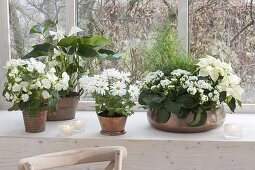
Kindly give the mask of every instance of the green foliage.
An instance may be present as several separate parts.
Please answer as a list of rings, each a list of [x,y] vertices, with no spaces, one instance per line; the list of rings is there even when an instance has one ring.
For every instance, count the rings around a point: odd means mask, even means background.
[[[147,67],[149,71],[155,71],[160,70],[166,74],[169,75],[173,70],[177,69],[181,69],[186,70],[192,72],[196,70],[196,68],[194,60],[184,52],[185,51],[181,48],[180,43],[177,37],[176,32],[170,25],[171,24],[166,23],[162,28],[158,27],[156,27],[154,32],[153,39],[151,46],[152,47],[148,47],[145,51],[145,57],[146,67]]]
[[[49,23],[43,26],[41,25],[36,25],[31,28],[30,34],[40,34],[45,38],[45,42],[41,44],[34,45],[32,50],[28,54],[23,57],[23,59],[43,57],[46,56],[48,63],[54,63],[54,65],[50,64],[56,69],[58,77],[61,77],[62,73],[65,72],[70,76],[69,87],[66,91],[59,92],[62,97],[71,95],[77,86],[78,80],[83,74],[87,72],[87,67],[86,69],[85,63],[89,61],[96,60],[100,61],[105,60],[117,60],[120,58],[120,54],[118,54],[110,50],[104,48],[110,44],[110,41],[103,37],[99,35],[94,35],[82,37],[75,35],[65,36],[58,40],[54,40],[53,36],[49,35],[49,31],[53,28],[54,24]]]

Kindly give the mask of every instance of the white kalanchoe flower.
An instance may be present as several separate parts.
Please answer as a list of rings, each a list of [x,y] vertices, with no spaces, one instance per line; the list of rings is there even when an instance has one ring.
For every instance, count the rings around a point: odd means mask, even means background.
[[[124,96],[126,93],[126,84],[124,82],[118,81],[112,85],[111,90],[113,96]]]
[[[51,96],[48,92],[44,90],[43,92],[42,90],[42,93],[43,99],[47,99],[51,97]]]
[[[29,99],[29,95],[27,94],[23,94],[22,93],[21,98],[23,102],[27,102]]]

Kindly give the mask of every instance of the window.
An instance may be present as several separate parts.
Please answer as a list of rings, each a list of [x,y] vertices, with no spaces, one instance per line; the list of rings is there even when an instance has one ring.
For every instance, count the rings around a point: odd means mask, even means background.
[[[19,58],[30,51],[32,46],[38,42],[42,41],[41,37],[37,35],[29,35],[29,31],[32,26],[38,23],[46,22],[50,20],[58,24],[61,29],[65,30],[65,0],[41,0],[37,1],[33,0],[21,0],[23,1],[15,0],[9,0],[9,11],[10,27],[11,49],[11,58]]]
[[[255,91],[254,87],[255,83],[255,44],[254,32],[255,28],[254,20],[255,16],[255,3],[250,0],[228,0],[224,1],[212,0],[207,1],[203,0],[192,0],[189,7],[190,13],[190,50],[191,54],[198,56],[202,55],[206,53],[217,55],[226,62],[231,63],[233,68],[242,79],[242,85],[246,90],[244,97],[244,103],[255,103]]]
[[[155,0],[141,0],[137,1],[117,0],[108,1],[100,0],[78,0],[78,26],[85,30],[86,34],[99,34],[109,38],[112,42],[112,48],[116,51],[120,51],[123,55],[122,59],[118,61],[109,63],[101,63],[98,69],[102,70],[106,67],[116,67],[121,70],[129,71],[133,77],[133,79],[141,79],[145,72],[143,65],[144,62],[142,52],[143,45],[150,41],[150,37],[154,26],[161,25],[166,22],[176,27],[177,25],[177,0],[165,0],[161,1]]]
[[[64,30],[68,30],[72,25],[76,24],[83,29],[89,34],[96,33],[110,38],[113,42],[111,47],[123,53],[123,59],[114,63],[101,63],[98,68],[100,70],[107,67],[116,66],[121,69],[128,71],[134,74],[134,79],[140,79],[144,74],[144,69],[140,66],[144,61],[141,54],[142,46],[150,41],[150,35],[152,34],[154,25],[159,25],[168,20],[171,24],[177,28],[178,34],[184,48],[189,49],[191,54],[195,56],[200,56],[207,53],[217,54],[221,53],[225,61],[231,62],[241,78],[242,76],[243,85],[246,89],[246,94],[244,98],[246,103],[254,103],[255,99],[254,80],[255,55],[254,51],[255,47],[254,30],[255,30],[254,17],[255,17],[254,10],[255,3],[251,0],[229,0],[225,1],[215,0],[191,0],[187,1],[177,0],[117,0],[20,0],[2,0],[0,7],[0,21],[4,26],[8,18],[10,22],[9,27],[4,27],[0,28],[0,37],[4,40],[0,44],[0,48],[3,52],[1,59],[1,66],[4,66],[7,60],[9,60],[8,53],[10,46],[11,58],[18,58],[27,52],[36,41],[40,41],[40,38],[27,34],[32,25],[43,22],[48,19],[58,23],[59,27]],[[11,43],[9,43],[8,36],[10,31],[10,37]],[[9,4],[9,14],[7,10]],[[2,77],[5,73],[0,73]],[[0,106],[3,101],[1,99]]]

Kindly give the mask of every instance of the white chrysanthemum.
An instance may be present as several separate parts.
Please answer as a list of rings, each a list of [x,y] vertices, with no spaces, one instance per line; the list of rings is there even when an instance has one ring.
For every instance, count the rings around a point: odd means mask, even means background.
[[[113,96],[122,96],[126,94],[126,84],[124,82],[118,81],[112,85],[111,90]]]
[[[27,94],[23,94],[22,93],[21,98],[23,102],[27,102],[29,99],[29,95]]]
[[[107,90],[109,90],[108,84],[109,86],[108,82],[104,81],[97,81],[97,85],[96,89],[95,89],[97,93],[101,95],[105,95]]]
[[[20,84],[15,83],[12,87],[12,91],[17,92],[18,92],[22,89],[21,88]]]
[[[40,82],[42,82],[42,87],[47,88],[45,89],[50,89],[51,85],[51,81],[48,79],[44,79]]]
[[[47,99],[51,97],[51,96],[48,92],[44,90],[43,92],[42,90],[42,95],[44,99]]]
[[[140,91],[138,87],[139,86],[134,85],[130,85],[129,90],[128,91],[131,97],[131,98],[133,101],[137,99],[139,95]]]

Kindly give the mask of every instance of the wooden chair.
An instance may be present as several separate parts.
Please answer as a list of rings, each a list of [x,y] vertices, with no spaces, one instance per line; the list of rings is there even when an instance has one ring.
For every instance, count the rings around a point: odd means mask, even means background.
[[[18,170],[44,170],[48,169],[61,167],[75,165],[88,163],[99,162],[110,161],[110,162],[106,167],[104,170],[122,170],[122,159],[127,157],[127,152],[126,148],[119,146],[110,146],[106,147],[100,147],[81,149],[58,152],[41,155],[36,156],[22,159],[19,162],[18,166]]]

